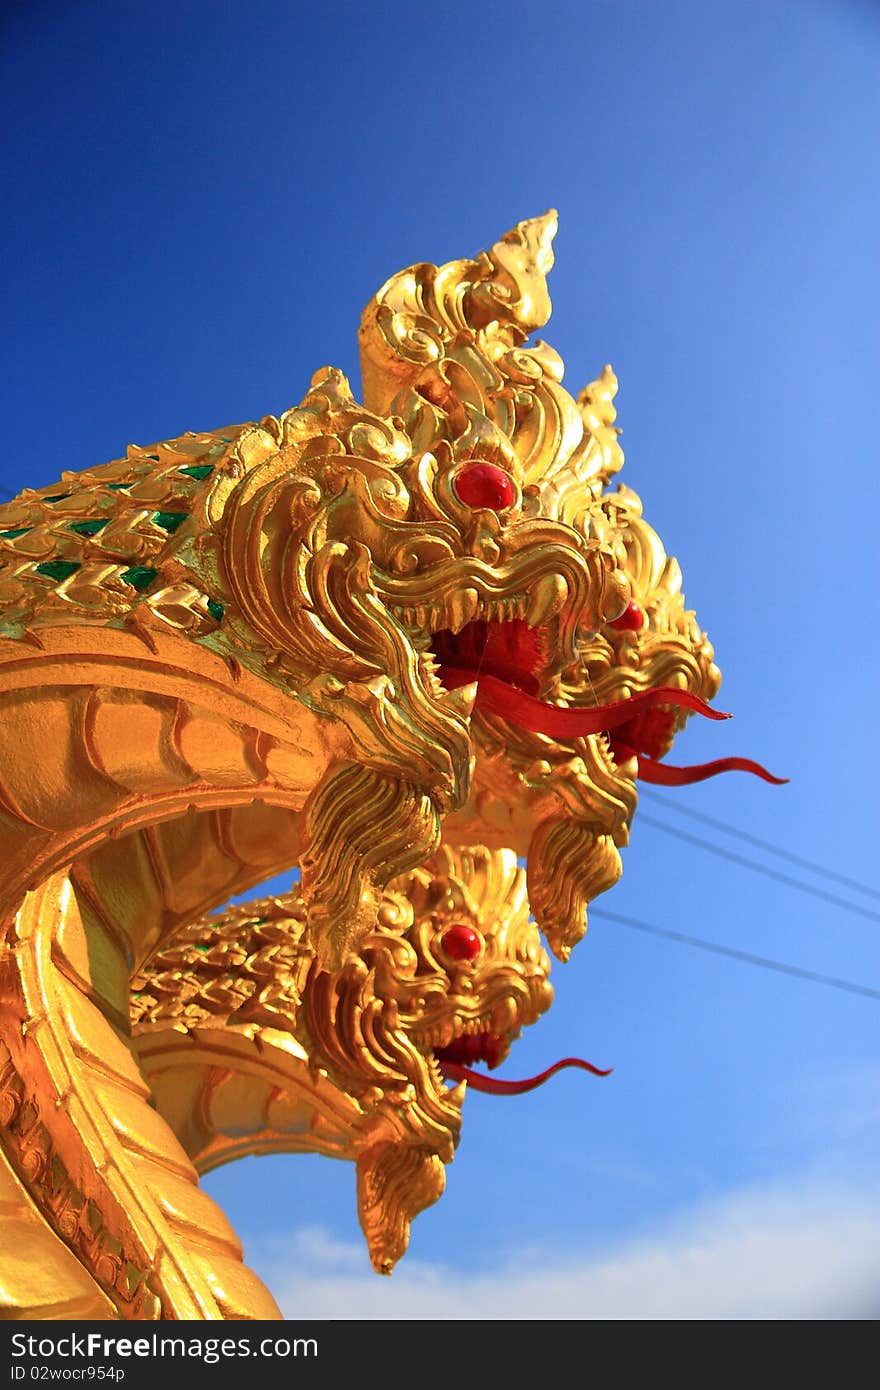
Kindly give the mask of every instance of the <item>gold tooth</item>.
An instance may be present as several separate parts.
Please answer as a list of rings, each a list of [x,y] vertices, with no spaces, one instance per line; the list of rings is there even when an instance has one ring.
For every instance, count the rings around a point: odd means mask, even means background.
[[[529,595],[524,618],[530,627],[536,626],[556,614],[563,605],[568,595],[568,584],[562,575],[545,575],[534,587]]]
[[[478,692],[478,682],[474,681],[450,691],[443,691],[441,699],[445,707],[457,713],[466,720],[471,716]]]
[[[452,596],[447,601],[445,615],[447,625],[453,633],[458,633],[469,622],[473,620],[477,613],[479,605],[479,596],[477,590],[473,588],[467,588],[460,593]]]

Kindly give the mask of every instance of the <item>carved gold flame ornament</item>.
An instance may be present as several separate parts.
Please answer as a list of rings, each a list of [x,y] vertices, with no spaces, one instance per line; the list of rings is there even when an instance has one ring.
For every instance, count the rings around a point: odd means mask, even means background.
[[[196,1175],[241,1154],[309,1150],[356,1163],[358,1211],[375,1269],[387,1273],[406,1249],[412,1217],[441,1195],[468,1086],[513,1093],[534,1083],[489,1078],[524,1025],[535,1022],[553,998],[540,934],[563,961],[585,930],[587,903],[617,880],[640,777],[670,785],[738,766],[776,779],[742,758],[675,770],[662,761],[690,712],[706,715],[720,680],[711,647],[681,595],[681,576],[628,487],[607,488],[622,465],[609,367],[575,399],[562,387],[562,361],[545,343],[525,344],[550,315],[546,283],[556,216],[523,222],[477,259],[412,267],[392,277],[365,309],[361,326],[364,404],[334,368],[318,370],[302,403],[279,417],[166,441],[21,495],[0,508],[0,1157],[0,1305],[7,1318],[277,1318],[274,1299],[242,1261],[240,1242]],[[232,897],[298,864],[301,891],[212,914]]]

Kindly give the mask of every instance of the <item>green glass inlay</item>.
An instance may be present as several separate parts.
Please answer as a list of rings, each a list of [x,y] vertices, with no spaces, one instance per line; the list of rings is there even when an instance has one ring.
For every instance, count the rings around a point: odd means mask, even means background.
[[[29,527],[25,528],[14,528],[0,531],[0,537],[7,539],[13,539],[25,534],[32,528]]]
[[[224,606],[220,603],[211,599],[207,599],[207,607],[211,615],[218,623],[223,619],[224,613]]]
[[[68,528],[79,534],[87,536],[92,536],[98,534],[106,525],[109,518],[104,518],[100,519],[93,519],[71,522]]]
[[[134,566],[122,572],[121,579],[139,591],[143,591],[151,585],[157,574],[154,568],[143,566]]]
[[[80,568],[79,562],[59,561],[43,562],[36,566],[36,572],[58,581],[63,581]]]
[[[123,482],[121,483],[109,483],[105,485],[111,490],[121,490],[131,486],[130,482]]]
[[[170,533],[175,532],[178,528],[187,518],[188,514],[184,512],[159,511],[153,515],[153,521],[160,527]]]
[[[231,437],[227,437],[221,436],[219,438],[222,442],[227,443],[231,442]]]
[[[144,456],[154,461],[159,461],[159,456],[157,455],[149,454]]]
[[[72,494],[66,491],[65,493],[47,496],[41,499],[45,502],[53,503],[70,497]]]
[[[204,953],[209,951],[210,947],[208,944],[202,943],[193,943],[195,949],[199,951]]]
[[[252,925],[259,925],[267,923],[270,919],[266,917],[261,917],[253,920]]]
[[[183,474],[194,478],[198,480],[203,480],[209,476],[213,471],[213,465],[197,465],[183,467],[178,471]]]

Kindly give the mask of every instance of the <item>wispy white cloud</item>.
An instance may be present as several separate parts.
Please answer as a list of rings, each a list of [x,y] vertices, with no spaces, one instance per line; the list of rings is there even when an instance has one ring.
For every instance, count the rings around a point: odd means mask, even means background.
[[[809,1319],[868,1318],[880,1315],[880,1197],[879,1193],[814,1181],[794,1185],[746,1189],[691,1210],[653,1233],[578,1259],[530,1250],[527,1258],[478,1273],[424,1263],[407,1256],[389,1280],[373,1275],[361,1247],[334,1239],[322,1227],[305,1227],[250,1254],[251,1261],[271,1286],[287,1318],[601,1319]]]

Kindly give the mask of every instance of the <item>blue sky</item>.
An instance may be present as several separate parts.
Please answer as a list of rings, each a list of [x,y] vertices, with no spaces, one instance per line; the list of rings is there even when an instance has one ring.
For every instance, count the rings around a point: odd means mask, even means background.
[[[390,273],[412,262],[474,254],[520,218],[560,209],[548,339],[563,356],[573,392],[610,360],[619,375],[626,480],[684,570],[686,595],[715,642],[730,725],[692,724],[676,749],[681,763],[741,752],[792,778],[781,790],[735,775],[677,792],[680,802],[876,886],[875,738],[877,449],[880,15],[856,0],[573,3],[305,4],[61,0],[10,7],[0,25],[6,211],[0,232],[6,313],[6,429],[0,484],[13,491],[119,455],[125,446],[258,417],[296,403],[316,368],[330,361],[358,382],[356,332],[361,306]],[[360,1248],[350,1167],[301,1157],[250,1160],[207,1179],[290,1315],[344,1308],[349,1316],[779,1317],[864,1316],[880,1311],[880,1188],[876,1182],[879,1001],[809,984],[635,932],[597,916],[569,966],[556,966],[554,1010],[517,1045],[508,1070],[525,1075],[573,1052],[616,1069],[605,1083],[571,1072],[515,1101],[472,1095],[445,1198],[415,1222],[410,1253],[390,1282],[375,1279]],[[880,988],[878,924],[718,858],[637,819],[622,882],[600,905],[684,933]],[[644,799],[651,816],[758,858],[757,853]],[[875,913],[880,900],[849,895]]]

